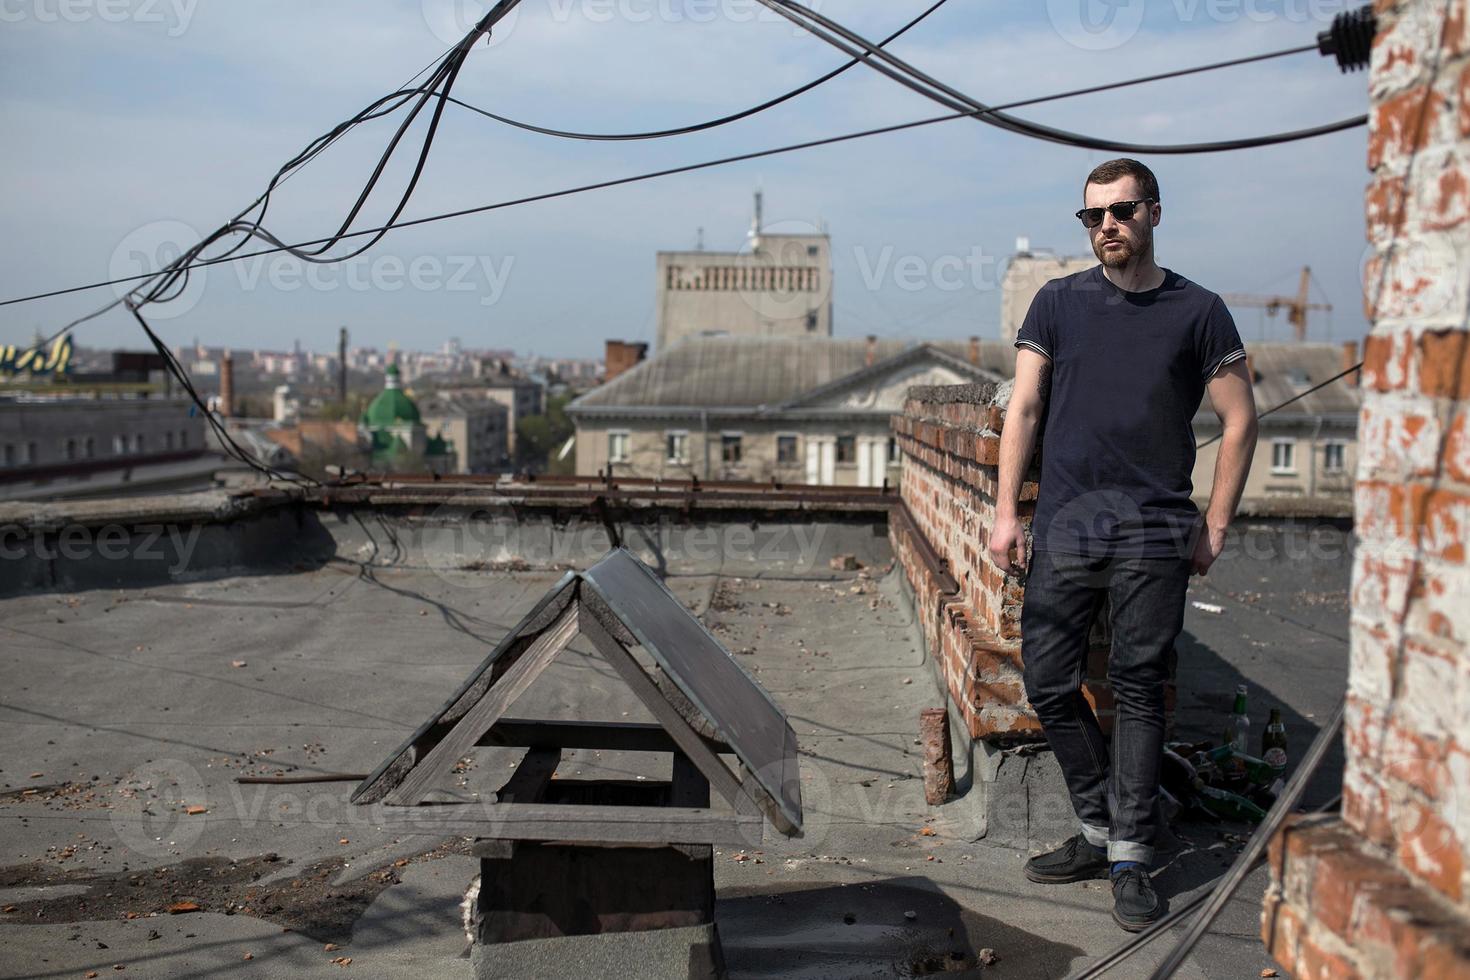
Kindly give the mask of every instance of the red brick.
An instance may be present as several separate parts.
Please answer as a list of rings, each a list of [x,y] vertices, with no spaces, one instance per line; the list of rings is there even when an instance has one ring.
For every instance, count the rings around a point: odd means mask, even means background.
[[[1470,496],[1446,490],[1435,490],[1425,494],[1423,512],[1422,530],[1419,539],[1424,555],[1452,563],[1463,563],[1466,558],[1466,535],[1470,533]]]
[[[1425,395],[1464,399],[1470,396],[1470,343],[1464,330],[1426,331],[1419,340],[1419,367],[1420,389]]]
[[[1368,335],[1364,344],[1363,367],[1361,373],[1362,387],[1378,391],[1389,391],[1404,387],[1408,375],[1410,352],[1408,345],[1403,342],[1403,334],[1386,334],[1377,333]],[[1371,308],[1367,310],[1369,320],[1376,318]]]
[[[1421,85],[1392,96],[1373,106],[1369,122],[1368,164],[1369,170],[1375,170],[1385,162],[1405,158],[1420,146],[1433,130],[1440,101],[1429,87]]]
[[[1450,826],[1437,813],[1420,803],[1410,800],[1403,805],[1397,828],[1399,841],[1398,858],[1411,873],[1453,901],[1458,901],[1462,894],[1463,851],[1461,843]]]
[[[1451,479],[1463,484],[1470,484],[1470,423],[1466,420],[1470,417],[1464,409],[1456,412],[1450,427],[1446,444],[1442,459],[1445,471]]]
[[[1296,967],[1292,974],[1299,980],[1350,980],[1363,976],[1351,963],[1339,956],[1322,949],[1309,933],[1302,937],[1298,953]]]
[[[1302,931],[1302,920],[1299,913],[1274,895],[1271,900],[1263,904],[1262,921],[1262,940],[1269,955],[1284,969],[1289,972],[1295,968]]]
[[[1399,877],[1393,869],[1380,861],[1375,861],[1355,849],[1345,848],[1320,854],[1316,865],[1311,898],[1311,911],[1319,923],[1346,941],[1351,939],[1355,905],[1361,890],[1391,886]]]

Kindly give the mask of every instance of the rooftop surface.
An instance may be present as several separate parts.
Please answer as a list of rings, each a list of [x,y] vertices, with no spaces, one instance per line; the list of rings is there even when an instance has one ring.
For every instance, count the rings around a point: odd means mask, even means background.
[[[371,554],[344,547],[324,563],[135,588],[21,594],[0,600],[0,727],[8,749],[0,775],[0,977],[81,977],[89,971],[134,977],[468,976],[459,903],[478,866],[463,840],[393,836],[364,822],[346,802],[355,782],[238,786],[238,775],[366,773],[437,707],[560,575],[560,570],[364,565]],[[1024,850],[971,841],[965,799],[934,808],[924,804],[917,713],[944,700],[880,525],[830,523],[804,526],[811,548],[785,560],[649,556],[675,594],[695,611],[786,712],[800,741],[806,836],[789,841],[768,828],[764,842],[716,856],[717,921],[732,977],[912,976],[964,967],[956,976],[1055,977],[1112,949],[1127,937],[1113,925],[1105,882],[1043,887],[1021,877]],[[1279,546],[1271,557],[1224,559],[1189,598],[1222,607],[1219,613],[1189,607],[1180,646],[1179,729],[1183,737],[1216,735],[1236,682],[1251,685],[1253,716],[1282,705],[1295,755],[1301,753],[1345,686],[1347,557],[1295,557]],[[582,638],[511,709],[517,716],[649,720]],[[1263,870],[1256,872],[1180,976],[1251,977],[1270,964],[1257,937]],[[1240,846],[1239,829],[1184,823],[1179,848],[1161,856],[1160,888],[1178,902],[1218,878]],[[439,789],[450,796],[492,792],[517,759],[513,749],[477,749]],[[559,775],[658,776],[640,755],[569,751]],[[1166,938],[1117,973],[1134,977],[1164,952]],[[1067,820],[1033,829],[1041,847],[1073,832]],[[863,568],[832,572],[825,555],[855,553]],[[1328,773],[1312,791],[1318,803],[1336,793]],[[1287,542],[1278,527],[1261,531],[1261,541]]]

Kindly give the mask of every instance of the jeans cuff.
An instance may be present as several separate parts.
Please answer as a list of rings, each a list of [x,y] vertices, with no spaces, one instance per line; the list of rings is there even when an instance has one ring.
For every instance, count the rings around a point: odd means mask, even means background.
[[[1084,823],[1081,827],[1081,832],[1085,840],[1094,847],[1101,849],[1109,848],[1109,828],[1092,826]]]
[[[1132,861],[1147,865],[1151,864],[1154,854],[1154,848],[1149,845],[1124,841],[1115,841],[1108,843],[1108,857],[1111,862]]]

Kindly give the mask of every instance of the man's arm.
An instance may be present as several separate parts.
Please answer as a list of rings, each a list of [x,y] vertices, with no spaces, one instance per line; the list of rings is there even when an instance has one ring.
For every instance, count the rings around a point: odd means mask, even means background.
[[[991,529],[988,546],[991,559],[1004,572],[1012,571],[1011,551],[1016,551],[1015,567],[1024,569],[1025,557],[1024,537],[1017,515],[1018,496],[1034,450],[1036,432],[1045,411],[1049,394],[1052,365],[1050,360],[1035,350],[1023,347],[1017,350],[1015,377],[1001,436],[995,525]]]
[[[1213,407],[1223,427],[1209,500],[1204,517],[1205,529],[1196,546],[1192,559],[1192,571],[1204,576],[1223,549],[1227,529],[1237,509],[1250,468],[1256,445],[1258,428],[1252,383],[1245,361],[1241,360],[1222,367],[1209,382],[1207,387]]]

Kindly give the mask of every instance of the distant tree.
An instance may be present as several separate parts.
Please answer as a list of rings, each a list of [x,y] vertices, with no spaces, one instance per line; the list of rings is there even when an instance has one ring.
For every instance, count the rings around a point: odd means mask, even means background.
[[[524,417],[517,422],[516,431],[517,437],[516,466],[534,472],[571,473],[574,465],[574,460],[555,460],[554,455],[574,432],[574,427],[564,410],[571,398],[568,394],[548,397],[544,414]]]

